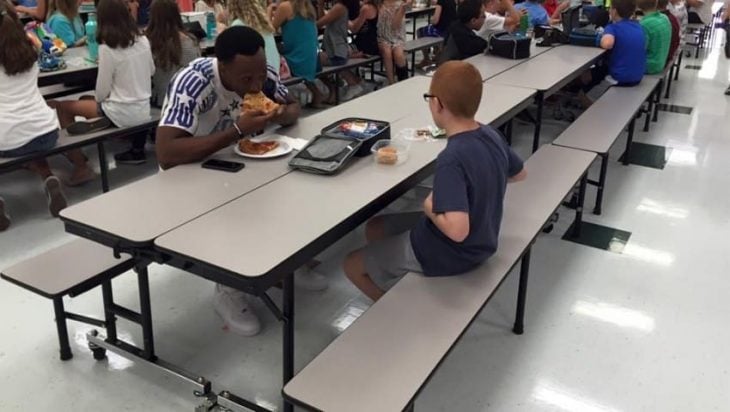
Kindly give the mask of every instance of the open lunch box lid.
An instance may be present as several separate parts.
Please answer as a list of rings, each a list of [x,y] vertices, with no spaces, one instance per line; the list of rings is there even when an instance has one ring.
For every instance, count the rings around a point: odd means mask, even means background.
[[[390,138],[390,126],[388,122],[359,118],[346,118],[333,123],[324,128],[321,133],[313,139],[298,153],[290,160],[289,167],[312,173],[325,174],[335,174],[342,170],[349,162],[352,157],[361,157],[371,154],[370,150],[374,143],[381,140]]]

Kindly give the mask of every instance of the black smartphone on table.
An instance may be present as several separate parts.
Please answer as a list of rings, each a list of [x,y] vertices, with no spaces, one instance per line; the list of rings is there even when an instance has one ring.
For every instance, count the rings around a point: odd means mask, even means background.
[[[234,173],[239,171],[245,167],[245,164],[241,162],[237,162],[217,159],[209,159],[202,163],[203,168],[223,171],[230,172]]]

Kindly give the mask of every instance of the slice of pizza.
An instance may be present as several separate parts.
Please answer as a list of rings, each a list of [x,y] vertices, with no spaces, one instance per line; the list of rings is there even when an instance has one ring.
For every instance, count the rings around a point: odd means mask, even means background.
[[[275,141],[268,141],[254,142],[249,139],[243,139],[239,141],[239,149],[244,153],[254,155],[262,155],[267,153],[279,147],[279,143]]]
[[[268,114],[275,111],[279,108],[279,104],[278,104],[267,97],[263,92],[252,94],[246,94],[243,101],[243,112],[260,111]]]

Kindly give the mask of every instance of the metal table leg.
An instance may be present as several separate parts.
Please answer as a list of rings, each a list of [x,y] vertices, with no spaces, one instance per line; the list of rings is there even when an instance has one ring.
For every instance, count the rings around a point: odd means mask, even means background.
[[[522,257],[521,264],[519,285],[516,315],[515,323],[513,329],[513,333],[520,335],[524,333],[524,319],[529,270],[531,250],[531,245]]]

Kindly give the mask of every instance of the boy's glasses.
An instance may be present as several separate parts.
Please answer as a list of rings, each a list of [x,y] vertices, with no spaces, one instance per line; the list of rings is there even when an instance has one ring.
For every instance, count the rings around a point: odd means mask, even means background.
[[[437,98],[437,96],[428,93],[424,93],[423,96],[424,101],[428,103],[431,98]]]

